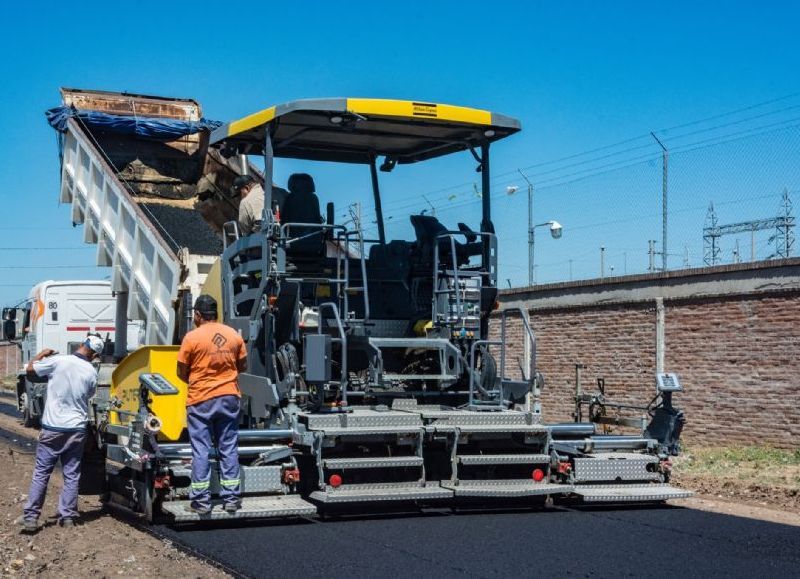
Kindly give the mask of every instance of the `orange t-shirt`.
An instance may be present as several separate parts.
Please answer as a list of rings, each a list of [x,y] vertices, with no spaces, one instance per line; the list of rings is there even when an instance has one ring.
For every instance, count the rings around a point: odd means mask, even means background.
[[[185,364],[189,369],[189,384],[187,400],[187,407],[224,395],[240,396],[237,380],[238,376],[237,362],[246,358],[247,353],[244,341],[236,331],[228,326],[215,322],[207,322],[186,334],[182,342],[178,356],[178,362]]]

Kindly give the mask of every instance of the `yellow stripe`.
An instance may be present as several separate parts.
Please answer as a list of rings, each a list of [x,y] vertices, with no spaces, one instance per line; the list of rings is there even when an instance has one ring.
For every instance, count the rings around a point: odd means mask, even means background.
[[[265,124],[271,121],[275,116],[276,107],[272,105],[272,107],[265,109],[233,122],[229,123],[228,127],[227,136],[232,136]]]
[[[347,102],[347,109],[358,114],[387,116],[420,119],[432,119],[481,125],[491,125],[491,113],[487,111],[450,105],[410,101],[375,99],[357,99],[349,98]]]

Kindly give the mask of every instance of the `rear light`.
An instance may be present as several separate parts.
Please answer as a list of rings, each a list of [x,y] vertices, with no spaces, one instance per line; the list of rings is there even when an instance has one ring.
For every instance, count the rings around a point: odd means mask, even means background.
[[[171,485],[171,479],[168,473],[163,475],[157,475],[154,479],[154,489],[169,489]]]
[[[541,469],[536,468],[538,469],[533,470],[532,475],[532,477],[535,482],[539,482],[543,480],[545,475],[544,471]]]
[[[569,461],[561,461],[558,465],[558,472],[561,474],[568,474],[571,470],[571,465]]]
[[[300,473],[299,469],[295,468],[293,469],[285,469],[283,472],[283,480],[284,484],[297,484],[300,480]]]
[[[343,481],[341,476],[337,474],[334,474],[329,477],[329,482],[330,486],[336,488],[342,485]]]

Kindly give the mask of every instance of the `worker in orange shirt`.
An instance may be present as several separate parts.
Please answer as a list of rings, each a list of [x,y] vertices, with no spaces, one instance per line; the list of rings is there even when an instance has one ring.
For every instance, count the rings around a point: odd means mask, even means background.
[[[195,302],[194,311],[195,329],[187,333],[183,339],[178,356],[177,371],[179,377],[189,384],[187,400],[187,422],[192,451],[192,474],[189,509],[201,515],[211,514],[212,508],[210,490],[210,469],[209,452],[216,446],[220,469],[220,493],[226,513],[234,514],[241,508],[238,451],[238,430],[240,407],[240,393],[238,385],[238,374],[247,368],[247,354],[244,341],[234,329],[217,322],[217,301],[209,295],[200,295]]]

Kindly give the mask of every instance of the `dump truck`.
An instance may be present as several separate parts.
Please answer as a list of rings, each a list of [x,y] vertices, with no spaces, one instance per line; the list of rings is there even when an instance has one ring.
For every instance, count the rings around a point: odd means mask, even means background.
[[[670,400],[676,384],[660,387],[639,435],[600,434],[594,421],[546,424],[540,399],[543,380],[536,366],[536,339],[525,311],[497,308],[498,239],[492,222],[490,148],[521,129],[517,119],[483,110],[428,102],[356,98],[310,99],[272,106],[223,125],[203,120],[199,104],[193,100],[63,89],[64,107],[48,116],[60,134],[62,169],[60,201],[72,204],[72,222],[83,225],[85,241],[97,244],[97,265],[112,267],[112,289],[129,319],[142,321],[147,345],[126,356],[121,349],[109,384],[93,402],[93,430],[103,455],[109,503],[144,516],[179,522],[313,515],[339,506],[360,508],[377,503],[454,504],[462,502],[538,504],[552,498],[599,502],[660,501],[689,494],[668,485],[670,458],[677,450],[680,420]],[[203,292],[218,298],[220,319],[238,331],[248,347],[248,369],[238,377],[242,400],[239,436],[243,505],[234,515],[217,508],[205,516],[187,510],[192,455],[186,432],[186,385],[176,376],[177,345],[189,326],[192,299]],[[387,239],[379,184],[394,171],[448,155],[465,155],[475,163],[482,182],[480,223],[448,226],[429,214],[408,215],[414,239]],[[369,238],[360,219],[337,223],[333,199],[323,212],[315,192],[273,201],[273,187],[264,186],[265,208],[258,232],[246,234],[236,224],[237,202],[229,188],[237,174],[252,174],[263,184],[273,184],[274,165],[282,159],[357,165],[369,174],[377,234]],[[512,363],[506,337],[511,323],[521,323],[528,356],[524,364]],[[263,170],[258,172],[250,158],[262,158]],[[498,337],[489,336],[490,323],[499,325]],[[218,475],[213,474],[212,493],[219,491]]]

